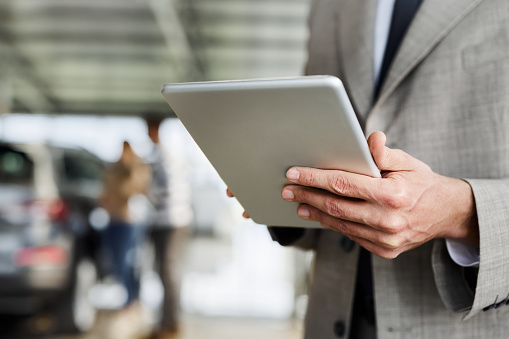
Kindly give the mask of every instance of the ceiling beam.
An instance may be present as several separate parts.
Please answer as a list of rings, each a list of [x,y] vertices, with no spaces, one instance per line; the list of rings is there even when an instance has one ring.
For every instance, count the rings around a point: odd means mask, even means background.
[[[185,29],[176,10],[175,4],[175,0],[147,0],[155,19],[166,42],[166,46],[175,66],[175,70],[178,75],[177,81],[192,81],[203,77],[196,58],[187,36]]]
[[[20,91],[13,90],[12,97],[23,102],[24,106],[34,111],[53,112],[58,112],[58,101],[51,91],[49,84],[35,73],[34,68],[31,62],[17,47],[9,31],[0,26],[0,48],[4,49],[5,57],[5,65],[10,72],[5,76],[10,79],[14,83],[13,88],[21,88]]]

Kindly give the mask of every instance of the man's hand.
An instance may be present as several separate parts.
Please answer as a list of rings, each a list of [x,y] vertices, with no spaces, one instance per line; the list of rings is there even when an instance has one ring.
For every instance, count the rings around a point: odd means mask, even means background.
[[[234,195],[230,189],[228,188],[227,187],[226,193],[228,197],[233,198],[234,196]],[[244,218],[249,219],[250,217],[245,210],[242,215]]]
[[[394,258],[403,253],[435,238],[447,238],[456,239],[478,247],[479,233],[473,195],[469,184],[462,180],[443,176],[433,172],[429,166],[400,150],[390,149],[385,146],[386,136],[381,132],[375,132],[368,139],[368,144],[375,162],[382,173],[382,178],[374,178],[342,171],[295,167],[288,170],[287,177],[294,185],[288,185],[282,190],[283,199],[301,203],[297,212],[301,218],[319,221],[324,227],[341,232],[368,250],[384,258]]]

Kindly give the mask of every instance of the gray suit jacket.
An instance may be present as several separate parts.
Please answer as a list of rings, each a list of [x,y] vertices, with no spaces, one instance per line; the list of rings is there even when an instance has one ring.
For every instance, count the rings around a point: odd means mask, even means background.
[[[468,284],[465,270],[452,262],[442,240],[435,240],[389,261],[373,255],[373,266],[378,338],[387,338],[507,338],[509,334],[509,265],[509,0],[425,0],[412,23],[389,72],[377,101],[373,103],[373,41],[376,0],[313,0],[310,17],[310,35],[307,74],[333,74],[344,81],[366,135],[378,129],[386,133],[389,147],[401,149],[430,165],[436,173],[467,180],[473,188],[480,229],[480,266],[474,284]],[[306,325],[306,338],[315,339],[338,338],[333,327],[343,323],[346,330],[343,337],[348,335],[359,246],[350,246],[342,234],[324,230],[307,230],[303,235],[291,244],[316,250]]]

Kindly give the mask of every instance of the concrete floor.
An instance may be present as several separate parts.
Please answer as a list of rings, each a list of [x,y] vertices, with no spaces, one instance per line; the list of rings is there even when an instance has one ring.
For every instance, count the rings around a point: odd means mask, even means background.
[[[298,339],[303,338],[303,331],[302,320],[268,319],[262,319],[250,317],[223,317],[183,313],[178,334],[167,339],[270,339]],[[79,336],[54,337],[45,339],[145,339],[151,328],[150,322],[152,317],[142,313],[126,315],[116,311],[103,311],[99,312],[95,327],[90,333]],[[208,239],[193,239],[189,244],[185,262],[185,272],[210,272],[216,270],[217,263],[230,261],[235,255],[232,251],[230,245],[217,239]],[[242,254],[246,250],[242,248]]]
[[[288,321],[262,320],[258,319],[236,319],[214,318],[192,317],[187,317],[184,321],[182,334],[176,337],[179,339],[193,339],[206,338],[229,339],[236,339],[240,338],[247,339],[295,339],[302,338],[302,327],[298,324],[294,322]]]
[[[235,317],[203,315],[204,313],[183,313],[178,335],[167,338],[176,339],[283,339],[298,339],[303,338],[302,321],[281,319],[262,319],[251,316],[240,317],[239,313],[231,312],[227,315],[235,314]],[[145,339],[151,331],[153,318],[140,309],[136,312],[126,314],[118,311],[104,310],[100,311],[93,330],[86,334],[74,336],[46,336],[45,339]],[[185,261],[185,271],[201,273],[222,271],[217,268],[221,263],[231,262],[240,256],[248,259],[258,257],[259,251],[268,252],[263,243],[253,247],[251,254],[245,246],[237,247],[237,252],[233,251],[230,243],[216,239],[206,239],[194,239],[190,242]],[[16,335],[28,326],[26,321],[21,321],[20,324],[12,324],[13,332],[5,338],[12,339],[25,339],[29,338],[26,334]],[[256,267],[256,265],[242,262],[239,267],[243,270],[247,267]],[[230,297],[239,302],[242,294],[230,295]],[[259,270],[258,274],[263,273],[268,269],[265,264]],[[253,242],[255,237],[249,233],[248,241]],[[247,273],[241,270],[234,276],[240,276]],[[5,333],[5,329],[2,324],[0,332]],[[271,306],[263,304],[262,309]],[[287,261],[280,264],[287,265]],[[0,338],[4,338],[1,333]]]
[[[299,339],[303,337],[302,327],[300,323],[296,321],[237,318],[224,318],[208,317],[193,315],[184,315],[181,324],[178,334],[167,339],[240,339]],[[142,325],[138,329],[131,328],[132,333],[122,332],[116,333],[112,330],[111,326],[115,318],[115,313],[109,312],[102,312],[93,331],[85,335],[75,336],[55,337],[50,339],[139,339],[147,337],[147,332],[149,328]]]

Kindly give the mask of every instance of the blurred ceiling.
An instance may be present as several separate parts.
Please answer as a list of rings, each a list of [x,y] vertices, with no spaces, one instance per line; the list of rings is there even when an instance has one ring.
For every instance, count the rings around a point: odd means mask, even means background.
[[[169,111],[160,93],[161,84],[169,82],[215,80],[300,75],[303,68],[307,35],[306,20],[310,0],[0,0],[0,111],[19,113],[117,115],[135,115],[147,110]]]

